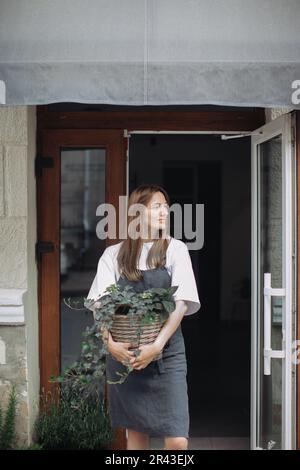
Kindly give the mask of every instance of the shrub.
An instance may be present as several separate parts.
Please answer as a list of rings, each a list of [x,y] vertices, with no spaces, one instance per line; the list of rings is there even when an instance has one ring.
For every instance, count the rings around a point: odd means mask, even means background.
[[[8,405],[5,415],[0,403],[0,449],[12,449],[12,447],[16,438],[15,430],[15,426],[16,406],[17,402],[15,388],[13,387],[10,394],[9,399]]]
[[[42,408],[35,423],[34,432],[34,442],[46,449],[52,450],[57,449],[71,450],[74,449],[105,449],[109,443],[113,440],[114,436],[104,404],[99,394],[83,398],[72,390],[72,395],[70,392],[62,389],[60,399],[56,400],[51,397],[49,403],[44,400]]]

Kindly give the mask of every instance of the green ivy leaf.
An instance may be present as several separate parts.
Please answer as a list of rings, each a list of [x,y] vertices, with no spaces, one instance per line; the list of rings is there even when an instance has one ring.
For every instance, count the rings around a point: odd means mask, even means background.
[[[162,303],[166,311],[169,313],[173,312],[175,310],[176,304],[174,302],[168,301],[162,301]]]

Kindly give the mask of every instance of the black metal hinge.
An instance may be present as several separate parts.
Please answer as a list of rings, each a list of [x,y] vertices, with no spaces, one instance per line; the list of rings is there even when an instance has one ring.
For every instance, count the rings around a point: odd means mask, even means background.
[[[35,248],[36,260],[37,262],[41,261],[41,258],[42,254],[52,252],[54,251],[54,244],[51,242],[36,242]]]
[[[53,168],[54,166],[54,161],[53,157],[46,157],[36,156],[35,161],[35,176],[37,177],[41,177],[42,175],[43,169],[48,168]]]

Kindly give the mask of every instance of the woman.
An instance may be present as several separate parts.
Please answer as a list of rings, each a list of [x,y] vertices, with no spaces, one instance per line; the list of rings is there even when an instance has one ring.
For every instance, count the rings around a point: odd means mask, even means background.
[[[177,306],[165,323],[154,343],[139,346],[141,352],[137,358],[130,349],[130,343],[114,342],[109,331],[103,331],[103,338],[107,343],[109,353],[106,358],[106,375],[109,380],[115,380],[119,377],[116,373],[126,371],[126,363],[130,362],[133,368],[123,384],[108,384],[108,408],[112,427],[127,427],[127,450],[149,449],[149,437],[164,437],[165,449],[187,449],[189,433],[189,416],[186,374],[187,370],[184,339],[181,328],[181,321],[184,316],[192,314],[199,310],[200,304],[190,256],[185,243],[167,235],[166,230],[169,207],[169,197],[165,190],[157,185],[141,185],[132,192],[129,199],[128,210],[134,204],[142,204],[144,209],[139,220],[140,237],[132,236],[134,215],[128,216],[127,225],[129,229],[129,236],[126,240],[106,248],[99,260],[96,276],[88,294],[88,299],[96,299],[102,296],[106,288],[111,284],[130,285],[138,292],[154,287],[162,287],[179,286],[173,296]],[[151,361],[161,350],[163,354],[162,359]],[[143,236],[150,231],[152,236]]]

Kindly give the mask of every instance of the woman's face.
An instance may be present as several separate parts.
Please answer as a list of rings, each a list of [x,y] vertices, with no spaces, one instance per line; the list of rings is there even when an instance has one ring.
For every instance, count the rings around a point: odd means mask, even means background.
[[[152,197],[150,201],[145,209],[145,222],[147,227],[152,230],[152,234],[150,233],[144,238],[148,238],[147,237],[151,238],[156,235],[159,229],[165,230],[167,223],[169,208],[168,204],[163,193],[157,191]]]

